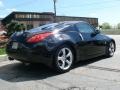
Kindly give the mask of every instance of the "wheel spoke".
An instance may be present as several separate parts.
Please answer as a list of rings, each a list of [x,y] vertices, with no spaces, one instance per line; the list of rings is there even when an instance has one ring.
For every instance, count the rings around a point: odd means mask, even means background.
[[[111,52],[111,48],[109,48],[110,53]]]
[[[58,56],[58,60],[61,60],[61,62],[64,58],[62,56]]]
[[[65,49],[62,49],[63,56],[67,55],[66,54],[66,53]]]
[[[66,57],[70,57],[71,56],[71,52],[69,51],[67,55],[66,56]]]
[[[62,63],[61,68],[64,69],[65,67],[65,61],[62,60]]]
[[[72,63],[68,60],[66,60],[66,63],[69,65]]]

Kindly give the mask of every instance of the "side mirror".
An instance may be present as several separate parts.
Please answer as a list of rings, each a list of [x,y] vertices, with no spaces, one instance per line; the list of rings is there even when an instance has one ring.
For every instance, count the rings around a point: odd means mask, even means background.
[[[95,34],[100,34],[100,30],[96,29],[95,32]]]

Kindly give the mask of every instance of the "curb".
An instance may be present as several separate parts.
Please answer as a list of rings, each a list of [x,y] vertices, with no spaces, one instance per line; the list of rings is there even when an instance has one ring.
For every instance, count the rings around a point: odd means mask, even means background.
[[[8,55],[6,54],[2,55],[0,55],[0,57],[3,57]]]

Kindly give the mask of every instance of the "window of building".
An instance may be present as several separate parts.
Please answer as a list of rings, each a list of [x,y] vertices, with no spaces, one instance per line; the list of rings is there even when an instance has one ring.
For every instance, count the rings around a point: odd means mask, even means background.
[[[44,18],[44,15],[40,15],[40,18]]]
[[[40,18],[39,15],[36,15],[36,18]]]
[[[27,28],[28,30],[33,28],[33,26],[34,25],[30,24],[26,26],[28,27]]]
[[[45,24],[41,24],[40,22],[39,26],[41,26]]]
[[[17,15],[16,13],[15,18],[18,18],[18,14]]]
[[[29,14],[29,18],[32,18],[32,14]]]

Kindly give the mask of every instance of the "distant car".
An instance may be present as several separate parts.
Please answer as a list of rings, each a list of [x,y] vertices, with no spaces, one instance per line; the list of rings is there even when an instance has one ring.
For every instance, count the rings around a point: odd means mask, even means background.
[[[41,26],[37,28],[22,32],[17,32],[15,33],[11,36],[7,45],[6,51],[10,60],[11,60],[15,59],[24,63],[43,63],[47,65],[51,66],[55,69],[60,72],[65,72],[70,70],[73,64],[81,60],[84,60],[96,57],[103,55],[105,55],[108,57],[112,57],[114,54],[116,47],[115,41],[112,39],[100,33],[100,31],[96,29],[86,22],[80,21],[66,21],[64,22],[54,23]]]

